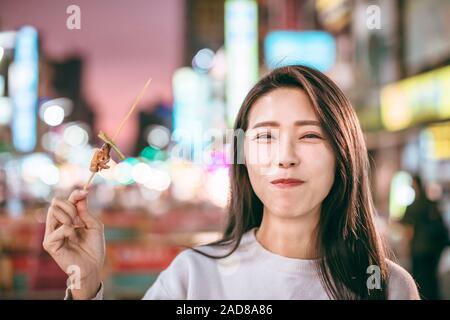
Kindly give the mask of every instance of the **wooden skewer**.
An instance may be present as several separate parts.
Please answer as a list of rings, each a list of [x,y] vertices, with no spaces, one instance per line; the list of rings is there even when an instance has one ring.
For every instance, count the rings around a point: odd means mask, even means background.
[[[84,184],[83,190],[86,191],[90,185],[96,173],[97,172],[92,172],[88,180],[85,185]]]
[[[116,131],[111,139],[102,132],[99,133],[98,137],[104,141],[104,142],[109,144],[115,151],[121,160],[125,160],[125,156],[123,155],[115,144],[114,141],[122,129],[124,125],[134,111],[137,106],[139,102],[142,98],[147,88],[152,80],[153,79],[149,78],[139,94],[136,98],[128,113],[121,122]],[[87,190],[91,183],[96,173],[97,172],[92,172],[90,177],[86,184],[84,185],[83,190]]]
[[[153,79],[149,78],[142,89],[140,93],[136,98],[134,103],[130,109],[128,113],[122,121],[116,131],[112,137],[112,140],[115,141],[115,140],[122,129],[125,123],[131,115],[136,107],[143,96],[148,86],[152,80]]]

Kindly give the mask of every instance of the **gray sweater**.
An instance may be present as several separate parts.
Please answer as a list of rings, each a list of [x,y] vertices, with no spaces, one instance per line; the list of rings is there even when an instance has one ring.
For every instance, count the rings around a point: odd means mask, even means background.
[[[186,250],[180,253],[172,262],[169,267],[160,274],[156,281],[145,294],[143,299],[215,299],[219,300],[232,299],[244,300],[249,299],[274,299],[329,299],[316,270],[314,260],[304,260],[285,257],[273,253],[267,250],[256,240],[255,234],[256,228],[245,233],[237,250],[227,258],[218,260],[205,257],[191,250]],[[408,272],[388,259],[387,263],[390,275],[388,281],[388,299],[400,300],[420,299],[415,282]],[[197,248],[204,252],[214,255],[220,255],[228,251],[229,247],[203,246]],[[103,293],[103,285],[97,295],[94,299],[102,299]],[[368,278],[375,273],[371,271]]]

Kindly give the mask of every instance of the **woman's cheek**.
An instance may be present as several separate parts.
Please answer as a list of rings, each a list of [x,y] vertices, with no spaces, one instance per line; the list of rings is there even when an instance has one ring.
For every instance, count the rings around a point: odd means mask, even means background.
[[[321,155],[316,157],[316,161],[312,163],[314,163],[314,175],[319,177],[318,182],[320,181],[320,189],[324,192],[326,196],[330,190],[334,181],[335,173],[335,158],[333,153],[326,149]]]
[[[271,176],[274,174],[276,169],[274,163],[276,157],[273,153],[277,151],[272,144],[257,144],[251,145],[248,149],[247,158],[246,158],[248,165],[251,165],[253,170],[254,174],[260,177],[260,179],[264,179],[264,177]]]
[[[301,152],[303,161],[311,165],[310,167],[317,173],[329,171],[334,171],[335,161],[335,157],[333,152],[327,145],[323,144],[312,144],[302,149]]]
[[[260,173],[262,170],[260,166],[256,165],[252,164],[254,165],[248,165],[247,168],[248,173],[250,181],[250,182],[255,193],[259,198],[263,200],[265,191],[268,188],[264,186],[265,181],[263,176]]]
[[[254,142],[249,144],[247,149],[247,153],[248,157],[247,158],[250,164],[254,165],[263,166],[269,166],[271,163],[272,157],[274,152],[274,148],[272,144],[260,143],[258,143]]]

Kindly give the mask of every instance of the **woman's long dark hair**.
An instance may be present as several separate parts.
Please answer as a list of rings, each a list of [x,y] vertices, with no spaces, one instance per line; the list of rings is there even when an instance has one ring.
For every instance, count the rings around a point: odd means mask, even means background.
[[[251,90],[246,97],[238,113],[233,130],[247,130],[249,112],[256,100],[275,89],[287,87],[303,90],[309,98],[321,124],[327,135],[336,157],[336,169],[334,183],[329,193],[322,203],[318,231],[318,250],[320,258],[317,263],[322,283],[331,299],[387,299],[387,269],[384,250],[374,224],[374,209],[369,184],[369,162],[364,139],[357,117],[350,103],[343,93],[327,76],[316,70],[303,66],[288,66],[276,69],[261,79]],[[233,161],[230,174],[230,195],[228,211],[229,215],[223,238],[209,245],[231,245],[231,250],[225,255],[218,257],[207,254],[197,249],[195,251],[211,258],[224,258],[232,254],[238,247],[244,233],[261,224],[263,213],[263,204],[254,191],[250,182],[246,166],[238,163],[237,156],[244,151],[237,149],[243,146],[234,139],[233,144]],[[367,280],[369,276],[367,268],[372,265],[379,267],[381,287],[368,289]]]

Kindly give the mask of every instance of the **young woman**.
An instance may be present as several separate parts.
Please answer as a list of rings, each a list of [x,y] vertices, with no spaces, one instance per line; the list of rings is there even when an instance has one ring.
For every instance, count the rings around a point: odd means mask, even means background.
[[[290,66],[276,69],[259,81],[248,94],[236,118],[234,130],[246,133],[233,140],[233,163],[231,169],[231,193],[229,201],[229,219],[222,239],[214,243],[182,251],[145,294],[144,299],[420,299],[413,279],[404,269],[387,259],[374,223],[374,210],[369,185],[369,163],[363,135],[353,108],[340,89],[324,74],[305,66]],[[44,247],[64,271],[76,264],[81,270],[80,289],[69,290],[67,298],[80,299],[102,298],[100,275],[104,258],[104,240],[102,223],[87,212],[86,194],[76,189],[67,200],[54,199],[48,213]],[[85,226],[76,233],[73,226],[80,223]]]

